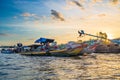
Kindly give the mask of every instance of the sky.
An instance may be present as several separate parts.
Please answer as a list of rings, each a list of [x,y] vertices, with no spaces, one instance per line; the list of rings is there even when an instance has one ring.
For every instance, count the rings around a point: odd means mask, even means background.
[[[20,42],[26,45],[32,44],[36,41],[35,40],[41,37],[49,38],[54,39],[59,44],[63,43],[67,43],[69,41],[76,41],[81,39],[82,38],[78,38],[78,30],[83,30],[87,33],[94,34],[95,36],[97,32],[102,32],[107,33],[109,39],[116,38],[120,37],[120,0],[0,0],[0,45],[15,45],[15,44]],[[88,37],[86,36],[82,39],[86,40],[94,37]]]

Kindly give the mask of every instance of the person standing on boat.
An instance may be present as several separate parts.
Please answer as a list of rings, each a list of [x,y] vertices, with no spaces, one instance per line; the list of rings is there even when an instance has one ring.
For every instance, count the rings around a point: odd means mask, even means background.
[[[50,43],[48,41],[45,45],[45,50],[47,55],[51,55],[49,51],[50,51]]]
[[[45,46],[45,48],[47,51],[50,47],[50,43],[48,41]]]

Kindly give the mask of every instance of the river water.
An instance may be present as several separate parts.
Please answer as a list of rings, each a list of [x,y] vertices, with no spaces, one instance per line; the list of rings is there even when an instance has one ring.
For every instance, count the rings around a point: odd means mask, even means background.
[[[120,54],[99,54],[97,53],[86,56],[70,57],[51,57],[29,56],[25,56],[18,54],[4,54],[0,53],[0,80],[120,80]]]

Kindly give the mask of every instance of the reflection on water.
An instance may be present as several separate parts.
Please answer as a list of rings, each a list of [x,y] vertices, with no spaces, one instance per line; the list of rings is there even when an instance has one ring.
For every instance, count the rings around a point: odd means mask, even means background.
[[[39,57],[24,56],[17,54],[1,54],[0,52],[0,80],[87,80],[100,80],[98,79],[107,80],[120,80],[120,54],[95,54],[87,56],[71,57]]]

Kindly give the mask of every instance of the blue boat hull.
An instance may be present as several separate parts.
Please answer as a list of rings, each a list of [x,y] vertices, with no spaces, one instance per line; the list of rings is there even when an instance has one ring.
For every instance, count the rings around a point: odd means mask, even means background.
[[[14,53],[14,51],[10,50],[1,50],[1,53],[8,54]]]

